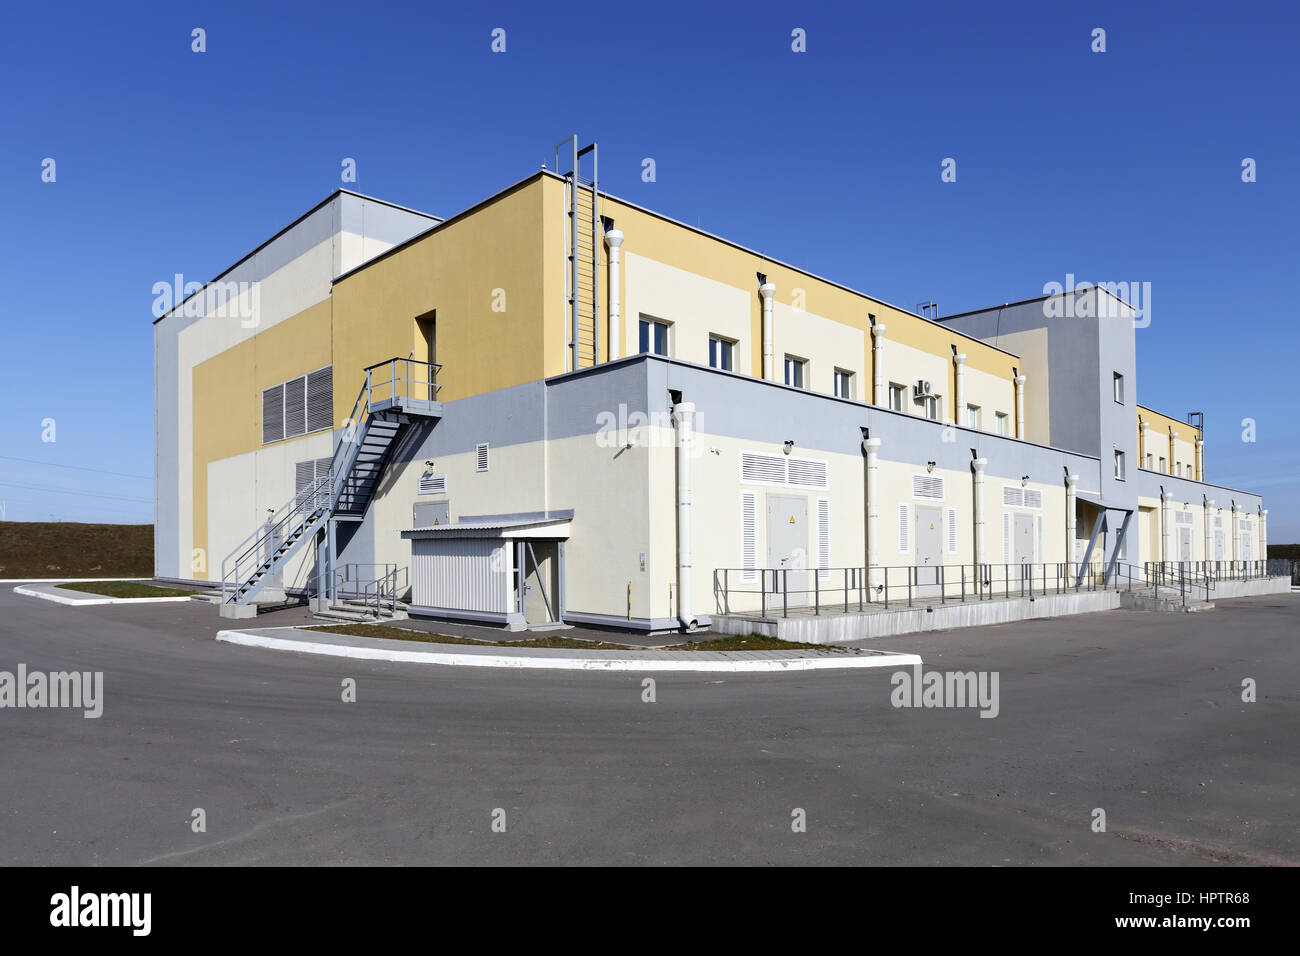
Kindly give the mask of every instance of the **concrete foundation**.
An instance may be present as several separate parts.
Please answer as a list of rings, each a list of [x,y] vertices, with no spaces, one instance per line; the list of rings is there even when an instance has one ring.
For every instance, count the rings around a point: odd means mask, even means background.
[[[952,628],[977,626],[1116,609],[1120,606],[1120,595],[1114,591],[1105,590],[1028,598],[1016,598],[862,613],[809,615],[785,618],[763,618],[756,615],[715,615],[710,631],[726,634],[748,634],[754,632],[786,640],[820,644],[826,644]]]

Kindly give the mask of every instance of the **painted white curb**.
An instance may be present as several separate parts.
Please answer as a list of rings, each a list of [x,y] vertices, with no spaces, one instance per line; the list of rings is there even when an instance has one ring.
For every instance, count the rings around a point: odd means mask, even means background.
[[[159,603],[190,601],[190,596],[176,597],[125,598],[98,597],[72,598],[31,589],[20,586],[13,589],[15,593],[26,596],[38,598],[69,606],[78,606],[122,604]]]
[[[878,654],[831,654],[815,657],[786,659],[682,660],[660,660],[633,658],[592,658],[544,657],[502,654],[493,655],[351,646],[285,639],[233,630],[221,630],[216,635],[216,641],[252,647],[359,659],[443,665],[563,670],[647,671],[772,672],[918,666],[923,663],[919,655],[893,652]]]
[[[103,581],[126,582],[148,582],[154,580],[147,577],[117,578],[105,577],[70,578],[62,577],[45,579],[33,578],[20,578],[0,579],[0,584],[18,583],[33,584],[47,583],[51,584],[68,583],[85,583]]]

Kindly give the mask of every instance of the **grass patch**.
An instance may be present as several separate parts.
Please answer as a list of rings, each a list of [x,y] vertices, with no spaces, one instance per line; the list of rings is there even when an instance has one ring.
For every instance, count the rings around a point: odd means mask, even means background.
[[[688,643],[665,648],[663,650],[682,651],[752,651],[775,650],[811,650],[834,653],[846,653],[847,649],[834,646],[788,641],[754,632],[746,636],[730,635],[714,639]]]
[[[60,590],[69,590],[116,598],[183,597],[198,593],[198,591],[158,586],[130,581],[100,581],[98,582],[81,582],[58,584]]]
[[[61,522],[4,522],[0,523],[0,578],[37,578],[106,576],[111,577],[152,577],[154,573],[153,525],[126,525]]]
[[[847,653],[847,649],[820,645],[785,641],[755,633],[745,636],[729,636],[711,640],[684,643],[660,648],[650,648],[574,639],[557,635],[544,635],[532,640],[491,641],[425,632],[379,624],[341,624],[310,628],[319,632],[430,643],[482,646],[596,650],[683,651],[813,650],[831,653]]]
[[[321,627],[311,627],[313,631],[366,637],[383,638],[430,643],[499,647],[525,647],[567,649],[635,650],[625,645],[586,641],[552,635],[542,636],[532,640],[502,641],[486,641],[457,636],[432,633],[376,624],[341,624]]]

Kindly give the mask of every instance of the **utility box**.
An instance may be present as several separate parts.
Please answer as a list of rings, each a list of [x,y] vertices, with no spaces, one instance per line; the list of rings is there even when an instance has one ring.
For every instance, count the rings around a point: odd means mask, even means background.
[[[422,528],[446,525],[450,523],[449,500],[415,502],[413,508],[413,528]]]

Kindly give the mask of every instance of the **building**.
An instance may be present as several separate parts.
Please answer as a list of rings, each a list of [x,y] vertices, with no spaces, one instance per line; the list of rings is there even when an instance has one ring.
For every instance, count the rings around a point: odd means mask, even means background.
[[[1065,291],[1072,319],[1055,318],[1053,296],[940,319],[899,308],[602,192],[583,176],[576,148],[566,176],[543,169],[447,220],[339,190],[155,323],[157,464],[156,575],[166,580],[223,584],[223,614],[243,617],[271,595],[402,597],[415,613],[527,626],[557,621],[651,629],[703,626],[720,610],[719,581],[730,605],[758,606],[771,579],[787,594],[851,586],[875,600],[888,573],[925,590],[942,574],[982,579],[993,564],[1012,574],[1116,575],[1156,562],[1249,562],[1265,556],[1266,514],[1258,495],[1206,483],[1202,429],[1139,405],[1133,309],[1101,288]]]

